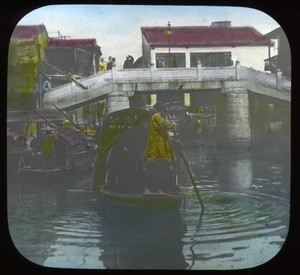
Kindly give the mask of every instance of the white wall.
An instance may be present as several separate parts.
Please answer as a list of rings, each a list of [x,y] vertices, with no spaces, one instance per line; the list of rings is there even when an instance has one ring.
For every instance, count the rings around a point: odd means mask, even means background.
[[[240,61],[241,65],[247,67],[251,67],[260,71],[264,71],[264,59],[268,58],[268,46],[243,46],[239,47],[219,47],[187,48],[171,48],[171,53],[186,53],[186,67],[190,67],[190,53],[195,53],[195,52],[199,53],[212,52],[231,52],[233,61]],[[156,48],[151,50],[151,62],[155,64],[155,60],[156,53],[168,53],[170,48],[166,47],[167,48]]]
[[[270,50],[271,57],[274,56],[278,55],[278,45],[279,47],[278,43],[278,39],[271,39],[271,40],[274,44],[273,48],[272,46]]]
[[[247,46],[243,46],[245,47],[236,47],[232,49],[232,60],[236,61],[236,60],[240,61],[241,65],[247,67],[253,68],[257,70],[264,71],[264,64],[265,66],[264,60],[268,58],[268,47],[266,46],[251,46],[253,47]]]

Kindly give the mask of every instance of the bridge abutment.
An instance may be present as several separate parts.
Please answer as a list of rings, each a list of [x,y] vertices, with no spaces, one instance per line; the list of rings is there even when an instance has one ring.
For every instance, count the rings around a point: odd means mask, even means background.
[[[226,88],[222,89],[222,95],[220,99],[217,104],[217,141],[218,147],[222,148],[233,147],[251,147],[251,137],[250,118],[249,101],[248,90],[243,88],[238,88]]]
[[[130,107],[130,103],[129,98],[130,94],[127,92],[117,91],[109,94],[109,95],[107,98],[107,113],[111,113],[120,110],[125,109]]]

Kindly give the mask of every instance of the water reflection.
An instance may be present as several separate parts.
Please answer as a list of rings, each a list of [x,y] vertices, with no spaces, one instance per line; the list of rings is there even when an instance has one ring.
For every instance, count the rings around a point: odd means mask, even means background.
[[[185,269],[188,265],[185,260],[182,250],[183,246],[183,237],[186,231],[186,227],[181,218],[179,211],[172,211],[164,213],[142,213],[131,211],[125,211],[120,209],[116,211],[110,212],[109,216],[105,216],[103,220],[103,226],[102,230],[103,238],[101,238],[100,247],[103,247],[103,253],[100,255],[106,269]]]
[[[187,232],[184,237],[185,244],[183,248],[186,260],[189,264],[188,269],[229,269],[250,268],[265,263],[276,255],[283,244],[287,234],[289,219],[287,214],[288,208],[287,204],[280,202],[273,198],[245,194],[222,192],[212,189],[210,198],[206,200],[206,207],[200,224],[194,218],[196,201],[189,200],[185,214],[185,218],[187,225]]]
[[[253,165],[252,154],[249,150],[245,150],[241,150],[229,151],[219,151],[218,154],[218,163],[217,163],[219,179],[221,190],[226,191],[244,191],[251,188],[253,181]]]
[[[216,150],[215,144],[205,142],[196,147],[184,148],[205,206],[205,211],[201,214],[201,208],[187,177],[182,188],[186,195],[186,204],[178,211],[156,214],[117,209],[109,212],[100,210],[91,191],[91,175],[73,178],[67,181],[50,184],[41,182],[28,182],[20,184],[16,182],[8,182],[8,214],[9,228],[13,242],[22,255],[31,261],[41,265],[55,267],[109,269],[232,269],[249,267],[264,263],[277,254],[283,244],[288,231],[289,219],[290,165],[289,150],[234,151],[222,152]]]

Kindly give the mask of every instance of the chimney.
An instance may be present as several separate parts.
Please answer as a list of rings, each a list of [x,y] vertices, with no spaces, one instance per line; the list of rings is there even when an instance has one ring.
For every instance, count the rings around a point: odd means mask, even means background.
[[[211,25],[213,27],[231,27],[231,21],[214,21],[216,22],[212,22]]]

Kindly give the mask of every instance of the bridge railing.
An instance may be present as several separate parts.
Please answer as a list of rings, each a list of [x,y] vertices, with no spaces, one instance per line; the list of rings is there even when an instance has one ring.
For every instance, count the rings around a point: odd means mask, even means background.
[[[288,78],[283,77],[279,74],[272,74],[267,72],[263,72],[250,68],[240,66],[236,69],[237,71],[237,79],[241,79],[251,81],[266,86],[270,86],[282,91],[290,91],[291,87],[291,82]]]
[[[291,83],[289,79],[283,77],[278,74],[274,74],[258,71],[251,68],[243,67],[239,65],[231,67],[211,67],[213,68],[199,66],[194,68],[155,68],[116,70],[114,69],[103,74],[97,74],[78,81],[88,88],[85,90],[72,83],[59,87],[45,94],[44,98],[44,102],[55,100],[62,98],[71,97],[79,93],[84,93],[90,90],[94,90],[103,86],[108,85],[113,82],[116,83],[141,82],[151,82],[170,81],[175,80],[184,82],[189,81],[210,81],[233,80],[245,80],[250,81],[274,88],[281,91],[290,91],[291,87]]]
[[[177,79],[182,80],[197,80],[197,68],[172,68],[156,69],[152,68],[150,69],[133,69],[119,70],[113,74],[113,80],[118,82],[123,81],[121,82],[142,81],[158,81],[173,80]]]
[[[86,92],[87,91],[78,86],[73,82],[70,83],[56,88],[55,88],[50,91],[45,93],[44,100],[44,102],[46,102],[54,99],[55,96],[55,100],[62,98],[70,97],[74,96],[74,95],[82,92]],[[90,76],[84,79],[78,80],[81,84],[87,88],[87,90],[101,87],[110,84],[112,80],[112,74],[110,71],[103,74],[98,74]]]
[[[146,81],[162,81],[171,80],[194,81],[211,81],[229,79],[233,79],[236,75],[234,67],[224,68],[205,68],[198,68],[168,68],[158,69],[154,68],[148,69],[132,69],[120,70],[114,73],[113,79],[117,82]]]
[[[234,67],[202,67],[198,66],[197,69],[198,76],[198,80],[203,81],[216,81],[232,79],[236,79],[236,68]]]
[[[183,80],[185,79],[193,81],[198,79],[197,74],[197,69],[195,68],[185,68],[183,71],[182,68],[167,68],[165,69],[153,69],[151,70],[151,74],[152,80]]]

